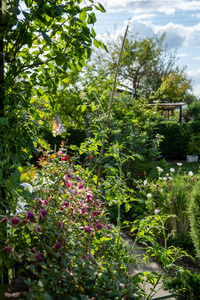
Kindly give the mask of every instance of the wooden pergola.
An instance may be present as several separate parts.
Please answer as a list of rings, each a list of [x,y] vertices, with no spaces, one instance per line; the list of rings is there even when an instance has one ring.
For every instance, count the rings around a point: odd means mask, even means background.
[[[179,122],[182,123],[182,107],[183,105],[187,105],[189,103],[185,102],[179,102],[175,103],[151,103],[147,104],[147,108],[151,108],[156,106],[159,110],[166,111],[168,112],[168,118],[169,116],[169,111],[174,111],[175,109],[179,109],[180,112],[179,117]]]

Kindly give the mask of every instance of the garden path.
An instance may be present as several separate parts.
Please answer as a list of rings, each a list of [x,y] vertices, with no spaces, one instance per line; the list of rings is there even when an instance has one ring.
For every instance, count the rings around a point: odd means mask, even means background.
[[[148,272],[153,272],[160,273],[162,272],[162,268],[150,257],[148,264],[140,263],[134,264],[130,263],[130,269],[133,274]],[[168,295],[170,295],[170,293],[162,288],[162,282],[159,282],[159,283],[156,288],[156,292],[151,299],[167,299],[167,294]],[[138,261],[140,261],[146,254],[145,252],[140,246],[136,244],[136,246],[133,252],[134,255],[138,256],[137,262]],[[128,242],[131,246],[133,245],[133,241],[126,233],[122,231],[121,235],[124,241]],[[146,284],[145,287],[146,292],[147,290],[147,294],[150,294],[150,290],[153,286],[150,284]],[[175,300],[175,298],[173,297],[168,298],[168,299]]]

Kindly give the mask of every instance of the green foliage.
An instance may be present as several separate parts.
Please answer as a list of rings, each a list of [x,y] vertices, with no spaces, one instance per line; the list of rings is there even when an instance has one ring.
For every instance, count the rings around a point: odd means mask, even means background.
[[[197,182],[192,192],[190,205],[189,206],[189,217],[190,221],[191,233],[192,240],[194,244],[197,254],[198,257],[200,257],[200,220],[199,216],[200,202],[200,197],[199,190],[200,186],[199,182]]]
[[[147,180],[143,189],[143,193],[146,194],[146,202],[147,214],[153,215],[159,213],[164,213],[174,215],[177,217],[169,220],[166,226],[168,230],[174,232],[175,235],[184,236],[188,235],[189,225],[188,212],[188,208],[190,201],[192,192],[198,179],[194,177],[192,172],[190,170],[189,174],[179,175],[181,168],[182,163],[177,163],[179,166],[177,174],[174,168],[171,168],[169,173],[164,176],[162,174],[164,170],[157,166],[158,172],[158,180],[151,182]]]
[[[175,299],[180,300],[197,300],[199,299],[200,289],[200,275],[191,271],[182,269],[179,269],[175,274],[175,278],[166,278],[164,285],[164,288],[170,291],[174,294],[175,294]]]
[[[64,149],[56,154],[46,153],[41,161],[42,168],[32,182],[33,190],[33,195],[30,200],[24,199],[25,205],[22,210],[20,203],[9,213],[1,216],[0,224],[2,245],[0,255],[9,269],[15,268],[16,275],[26,277],[26,282],[33,292],[26,292],[27,299],[31,298],[44,299],[48,295],[53,299],[61,299],[61,297],[69,299],[88,299],[92,297],[100,299],[122,299],[126,297],[130,299],[140,299],[141,295],[138,287],[139,277],[130,275],[126,271],[125,266],[121,259],[121,255],[128,255],[126,248],[122,246],[121,238],[116,252],[115,232],[110,227],[105,217],[105,209],[99,199],[95,197],[92,189],[79,176],[80,172],[75,172],[71,164],[71,160]],[[9,233],[7,238],[3,235],[4,221],[8,225]]]
[[[165,122],[160,122],[156,124],[156,128],[154,130],[154,134],[160,134],[164,137],[160,144],[160,148],[161,154],[165,159],[170,160],[181,160],[186,159],[187,149],[187,145],[190,137],[191,131],[191,126],[185,123],[179,124],[176,122],[167,121]]]
[[[0,152],[1,170],[4,179],[1,181],[4,191],[1,196],[7,202],[12,199],[9,190],[19,179],[16,173],[19,164],[23,164],[32,157],[32,155],[38,156],[38,150],[39,144],[48,149],[48,143],[42,142],[40,134],[41,128],[49,128],[50,123],[56,109],[55,97],[57,96],[58,85],[62,81],[64,74],[69,77],[70,71],[80,69],[91,54],[91,48],[95,33],[91,26],[97,21],[93,11],[94,7],[93,1],[88,5],[80,5],[81,1],[76,2],[60,1],[43,2],[37,1],[22,1],[19,6],[17,1],[12,1],[11,6],[8,6],[4,12],[1,22],[2,33],[2,37],[4,44],[4,71],[3,90],[1,93],[0,121],[1,125]],[[104,8],[96,3],[96,7],[103,12]],[[83,13],[85,17],[80,19]]]
[[[128,35],[128,37],[125,41],[118,73],[119,81],[120,85],[128,89],[132,93],[134,98],[138,100],[145,99],[152,101],[157,100],[163,102],[170,101],[177,102],[187,98],[187,94],[191,87],[191,80],[188,79],[185,72],[185,68],[181,69],[177,66],[176,53],[167,53],[166,45],[164,45],[165,35],[163,35],[159,38],[155,35],[149,38],[142,39],[137,36]],[[107,70],[107,76],[113,76],[115,73],[121,47],[123,36],[119,36],[117,41],[113,41],[108,34],[108,43],[109,55],[103,55],[98,51],[95,58],[100,69]]]

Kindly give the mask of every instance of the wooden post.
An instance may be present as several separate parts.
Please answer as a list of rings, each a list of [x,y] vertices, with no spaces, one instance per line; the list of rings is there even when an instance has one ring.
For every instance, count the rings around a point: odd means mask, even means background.
[[[110,120],[110,116],[112,105],[113,102],[115,89],[117,76],[118,71],[121,58],[122,52],[124,45],[129,26],[127,24],[127,26],[123,41],[120,53],[116,70],[115,75],[115,77],[112,91],[110,104],[109,109],[106,125],[104,132],[104,134],[102,142],[102,146],[100,154],[99,168],[98,170],[97,181],[96,188],[97,188],[99,183],[101,170],[101,164],[103,156],[104,149],[105,145],[105,139],[108,126]]]

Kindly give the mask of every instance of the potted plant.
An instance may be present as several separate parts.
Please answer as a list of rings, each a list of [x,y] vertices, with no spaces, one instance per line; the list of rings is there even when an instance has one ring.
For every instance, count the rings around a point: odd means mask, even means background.
[[[189,141],[187,148],[189,155],[187,155],[187,161],[190,162],[194,162],[198,161],[200,150],[200,133],[196,134],[192,134]]]

